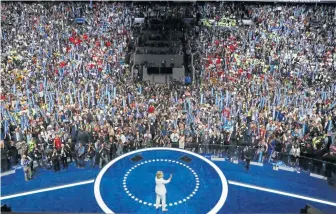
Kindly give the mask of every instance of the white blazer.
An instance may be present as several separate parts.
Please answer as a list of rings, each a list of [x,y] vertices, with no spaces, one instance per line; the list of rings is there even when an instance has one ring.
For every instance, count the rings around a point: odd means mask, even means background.
[[[155,193],[159,195],[165,195],[167,191],[166,192],[165,184],[168,184],[171,180],[172,179],[164,180],[163,178],[157,179],[159,178],[155,177],[156,186],[155,189]]]

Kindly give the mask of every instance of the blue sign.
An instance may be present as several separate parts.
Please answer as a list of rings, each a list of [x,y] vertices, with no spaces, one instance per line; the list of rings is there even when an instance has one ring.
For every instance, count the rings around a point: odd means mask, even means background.
[[[76,18],[75,21],[76,23],[81,24],[87,21],[86,20],[85,18]]]

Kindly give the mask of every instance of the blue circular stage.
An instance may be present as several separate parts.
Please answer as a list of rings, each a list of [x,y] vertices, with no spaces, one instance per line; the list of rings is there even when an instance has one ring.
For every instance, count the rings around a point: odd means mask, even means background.
[[[161,209],[155,210],[155,203],[156,198],[155,189],[155,175],[157,171],[163,171],[165,180],[172,174],[172,181],[166,185],[167,191],[167,205],[168,213],[219,213],[226,200],[228,192],[228,185],[225,177],[223,173],[214,163],[202,156],[188,151],[171,148],[149,148],[131,152],[121,156],[113,160],[102,169],[95,180],[94,189],[95,197],[101,209],[106,213],[151,213],[162,212]]]

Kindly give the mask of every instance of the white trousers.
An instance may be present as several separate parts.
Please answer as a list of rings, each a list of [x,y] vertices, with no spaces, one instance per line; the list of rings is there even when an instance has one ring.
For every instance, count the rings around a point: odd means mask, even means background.
[[[160,200],[162,204],[162,210],[165,210],[166,208],[166,196],[165,194],[163,195],[156,194],[156,207],[157,209],[160,205]]]
[[[179,147],[180,149],[184,149],[185,147],[185,142],[183,141],[179,141]]]

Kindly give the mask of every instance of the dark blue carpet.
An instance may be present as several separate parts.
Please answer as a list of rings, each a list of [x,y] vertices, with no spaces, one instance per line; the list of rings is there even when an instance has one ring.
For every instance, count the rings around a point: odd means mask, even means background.
[[[243,165],[239,165],[233,164],[229,162],[216,162],[216,164],[223,172],[228,180],[231,180],[253,185],[259,186],[263,187],[287,192],[306,196],[314,198],[336,202],[336,191],[330,187],[326,181],[312,177],[305,173],[300,173],[284,171],[274,171],[270,165],[264,165],[263,167],[255,166],[251,166],[250,172],[246,173],[243,168]]]
[[[79,169],[75,167],[73,162],[67,170],[61,170],[60,172],[56,172],[49,170],[41,169],[37,169],[33,179],[28,182],[24,181],[24,176],[23,169],[17,169],[15,174],[12,174],[7,176],[1,177],[1,192],[2,196],[18,193],[29,191],[61,185],[66,184],[78,182],[95,178],[99,172],[99,168],[91,168],[87,167],[84,169]]]
[[[101,213],[101,210],[97,204],[93,195],[93,187],[92,183],[87,185],[80,186],[32,195],[15,198],[2,201],[2,203],[6,203],[13,207],[13,211],[24,212],[32,211],[37,212],[70,212]],[[336,213],[335,207],[333,207],[317,203],[307,202],[308,201],[288,197],[246,188],[230,185],[229,188],[229,196],[221,212],[223,213],[296,213],[308,203],[328,214]],[[178,212],[170,208],[167,214],[172,213],[186,213],[187,209],[185,205],[179,205],[179,208]],[[144,213],[162,213],[161,211],[157,211],[153,208]],[[128,205],[133,206],[134,202]],[[206,197],[210,199],[211,195]],[[201,205],[204,202],[200,202]]]
[[[319,203],[315,203],[304,200],[289,197],[270,193],[252,189],[231,185],[229,185],[229,196],[223,208],[223,213],[296,213],[296,214],[300,213],[300,209],[304,207],[307,203],[318,209],[322,211],[326,214],[332,214],[336,213],[336,207],[325,205]]]
[[[65,212],[72,213],[76,212],[87,213],[101,213],[101,210],[97,203],[93,194],[93,184],[84,185],[68,188],[47,192],[40,193],[22,197],[14,198],[2,201],[2,203],[5,203],[11,206],[13,211],[18,212]]]
[[[165,178],[169,178],[169,173],[173,174],[173,181],[167,185],[167,199],[168,204],[177,201],[177,205],[169,206],[167,214],[172,213],[206,213],[217,201],[220,195],[221,187],[217,173],[204,162],[194,158],[189,164],[185,163],[193,169],[199,178],[199,187],[195,195],[185,202],[183,201],[195,188],[196,180],[192,172],[183,165],[163,161],[147,163],[134,168],[129,174],[126,181],[127,190],[140,200],[136,201],[125,192],[123,185],[123,178],[130,168],[142,162],[154,159],[174,159],[180,162],[181,154],[168,152],[164,153],[151,152],[142,154],[145,160],[135,163],[128,158],[121,161],[107,171],[102,180],[101,193],[106,204],[113,210],[117,212],[140,213],[162,213],[162,211],[156,211],[153,206],[144,205],[138,201],[155,203],[154,180],[156,170],[162,170],[165,174]],[[325,181],[311,177],[304,173],[297,173],[282,171],[273,171],[271,166],[267,165],[263,167],[252,166],[250,172],[246,173],[241,164],[234,164],[227,162],[215,162],[225,175],[227,179],[244,183],[335,202],[336,202],[336,191],[330,188]],[[12,206],[13,211],[26,212],[76,212],[97,213],[102,212],[95,199],[93,192],[94,187],[93,183],[84,185],[25,196],[4,200],[0,202]],[[224,206],[219,213],[298,213],[306,204],[310,204],[328,214],[336,213],[336,207],[261,191],[233,185],[229,185],[228,196]],[[24,181],[22,169],[13,174],[1,178],[1,192],[2,196],[55,186],[73,183],[86,180],[93,179],[97,176],[99,169],[78,169],[71,166],[68,170],[55,173],[51,171],[41,170],[37,172],[34,180],[28,182]],[[183,203],[178,203],[182,199]]]

